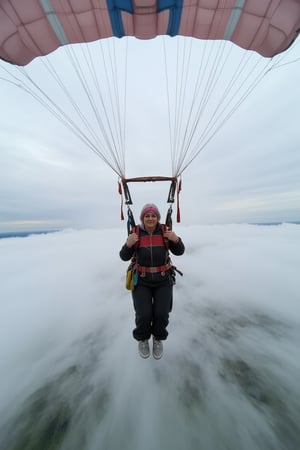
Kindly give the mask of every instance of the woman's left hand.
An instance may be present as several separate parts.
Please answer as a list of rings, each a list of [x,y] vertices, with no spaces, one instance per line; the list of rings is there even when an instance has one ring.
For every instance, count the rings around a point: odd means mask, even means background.
[[[164,237],[173,242],[176,243],[179,241],[179,238],[174,231],[170,230],[167,229],[164,233]]]

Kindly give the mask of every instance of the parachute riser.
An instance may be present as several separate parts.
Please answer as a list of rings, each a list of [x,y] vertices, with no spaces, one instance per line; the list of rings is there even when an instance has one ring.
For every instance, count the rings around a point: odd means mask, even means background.
[[[127,182],[124,180],[122,180],[123,189],[124,195],[125,204],[127,205],[131,205],[133,204],[129,189]]]
[[[135,227],[136,225],[132,210],[128,206],[127,215],[127,231],[128,235],[132,233],[132,231]]]

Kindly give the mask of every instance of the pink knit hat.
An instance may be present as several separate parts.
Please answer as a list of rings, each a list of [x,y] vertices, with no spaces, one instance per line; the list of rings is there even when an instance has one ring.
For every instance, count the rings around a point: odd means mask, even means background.
[[[161,215],[160,217],[160,213],[156,205],[152,204],[147,204],[142,208],[140,216],[140,220],[143,221],[143,219],[146,214],[153,213],[157,216],[159,222]]]

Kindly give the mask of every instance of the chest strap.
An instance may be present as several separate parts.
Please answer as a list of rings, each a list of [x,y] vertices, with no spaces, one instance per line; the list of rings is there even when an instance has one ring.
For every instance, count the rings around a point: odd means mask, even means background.
[[[172,267],[172,265],[171,263],[167,263],[167,264],[160,266],[151,267],[147,266],[142,266],[138,264],[135,264],[134,268],[143,275],[140,276],[145,276],[145,273],[159,273],[159,272],[163,274],[167,271]]]

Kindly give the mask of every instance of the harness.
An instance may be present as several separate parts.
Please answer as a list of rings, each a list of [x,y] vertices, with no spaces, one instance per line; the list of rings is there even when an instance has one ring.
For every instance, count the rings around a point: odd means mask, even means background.
[[[140,225],[133,227],[132,231],[138,235],[139,239],[135,246],[135,253],[131,260],[131,262],[135,270],[139,272],[141,277],[143,277],[148,273],[160,273],[164,275],[166,271],[172,267],[170,260],[168,249],[169,249],[169,243],[167,239],[164,239],[163,235],[167,228],[165,224],[161,224],[160,229],[161,233],[156,235],[150,235],[140,236]],[[157,246],[166,248],[166,253],[165,264],[160,266],[143,266],[139,264],[136,259],[136,252],[138,248],[143,247],[149,247],[153,247]]]
[[[164,276],[167,271],[170,275],[174,285],[175,284],[177,271],[182,277],[183,273],[172,264],[169,254],[169,240],[163,236],[167,229],[172,229],[172,205],[174,202],[177,188],[177,222],[180,222],[179,195],[181,188],[181,179],[178,180],[178,177],[153,177],[141,177],[128,179],[122,178],[118,184],[119,188],[118,190],[121,197],[121,220],[124,220],[123,207],[123,191],[124,193],[125,203],[128,207],[127,214],[127,229],[128,235],[134,231],[138,236],[140,238],[135,246],[135,251],[131,259],[130,264],[127,270],[126,285],[127,289],[132,290],[138,284],[138,276],[145,277],[147,273],[160,273]],[[140,226],[135,224],[134,217],[129,205],[133,205],[127,182],[133,182],[158,181],[171,181],[171,183],[167,203],[170,203],[167,213],[165,224],[160,224],[162,235],[152,235],[152,238],[159,238],[159,246],[164,246],[166,249],[166,253],[165,264],[153,267],[141,266],[136,260],[137,249],[141,246],[147,246],[147,245],[143,244],[144,236],[140,237]],[[148,246],[153,246],[153,240],[150,245],[148,244]]]
[[[161,233],[156,235],[150,235],[140,236],[140,225],[133,227],[132,231],[138,235],[139,239],[138,243],[135,246],[135,253],[131,260],[131,262],[133,269],[140,273],[140,277],[145,277],[146,273],[160,273],[164,276],[167,271],[171,270],[171,275],[175,282],[175,275],[174,271],[176,271],[182,275],[182,274],[172,263],[169,254],[169,239],[164,238],[164,234],[168,227],[164,224],[160,224],[160,229]],[[136,250],[141,247],[148,247],[150,246],[157,246],[161,247],[164,246],[166,250],[165,264],[160,266],[142,266],[136,262]]]

